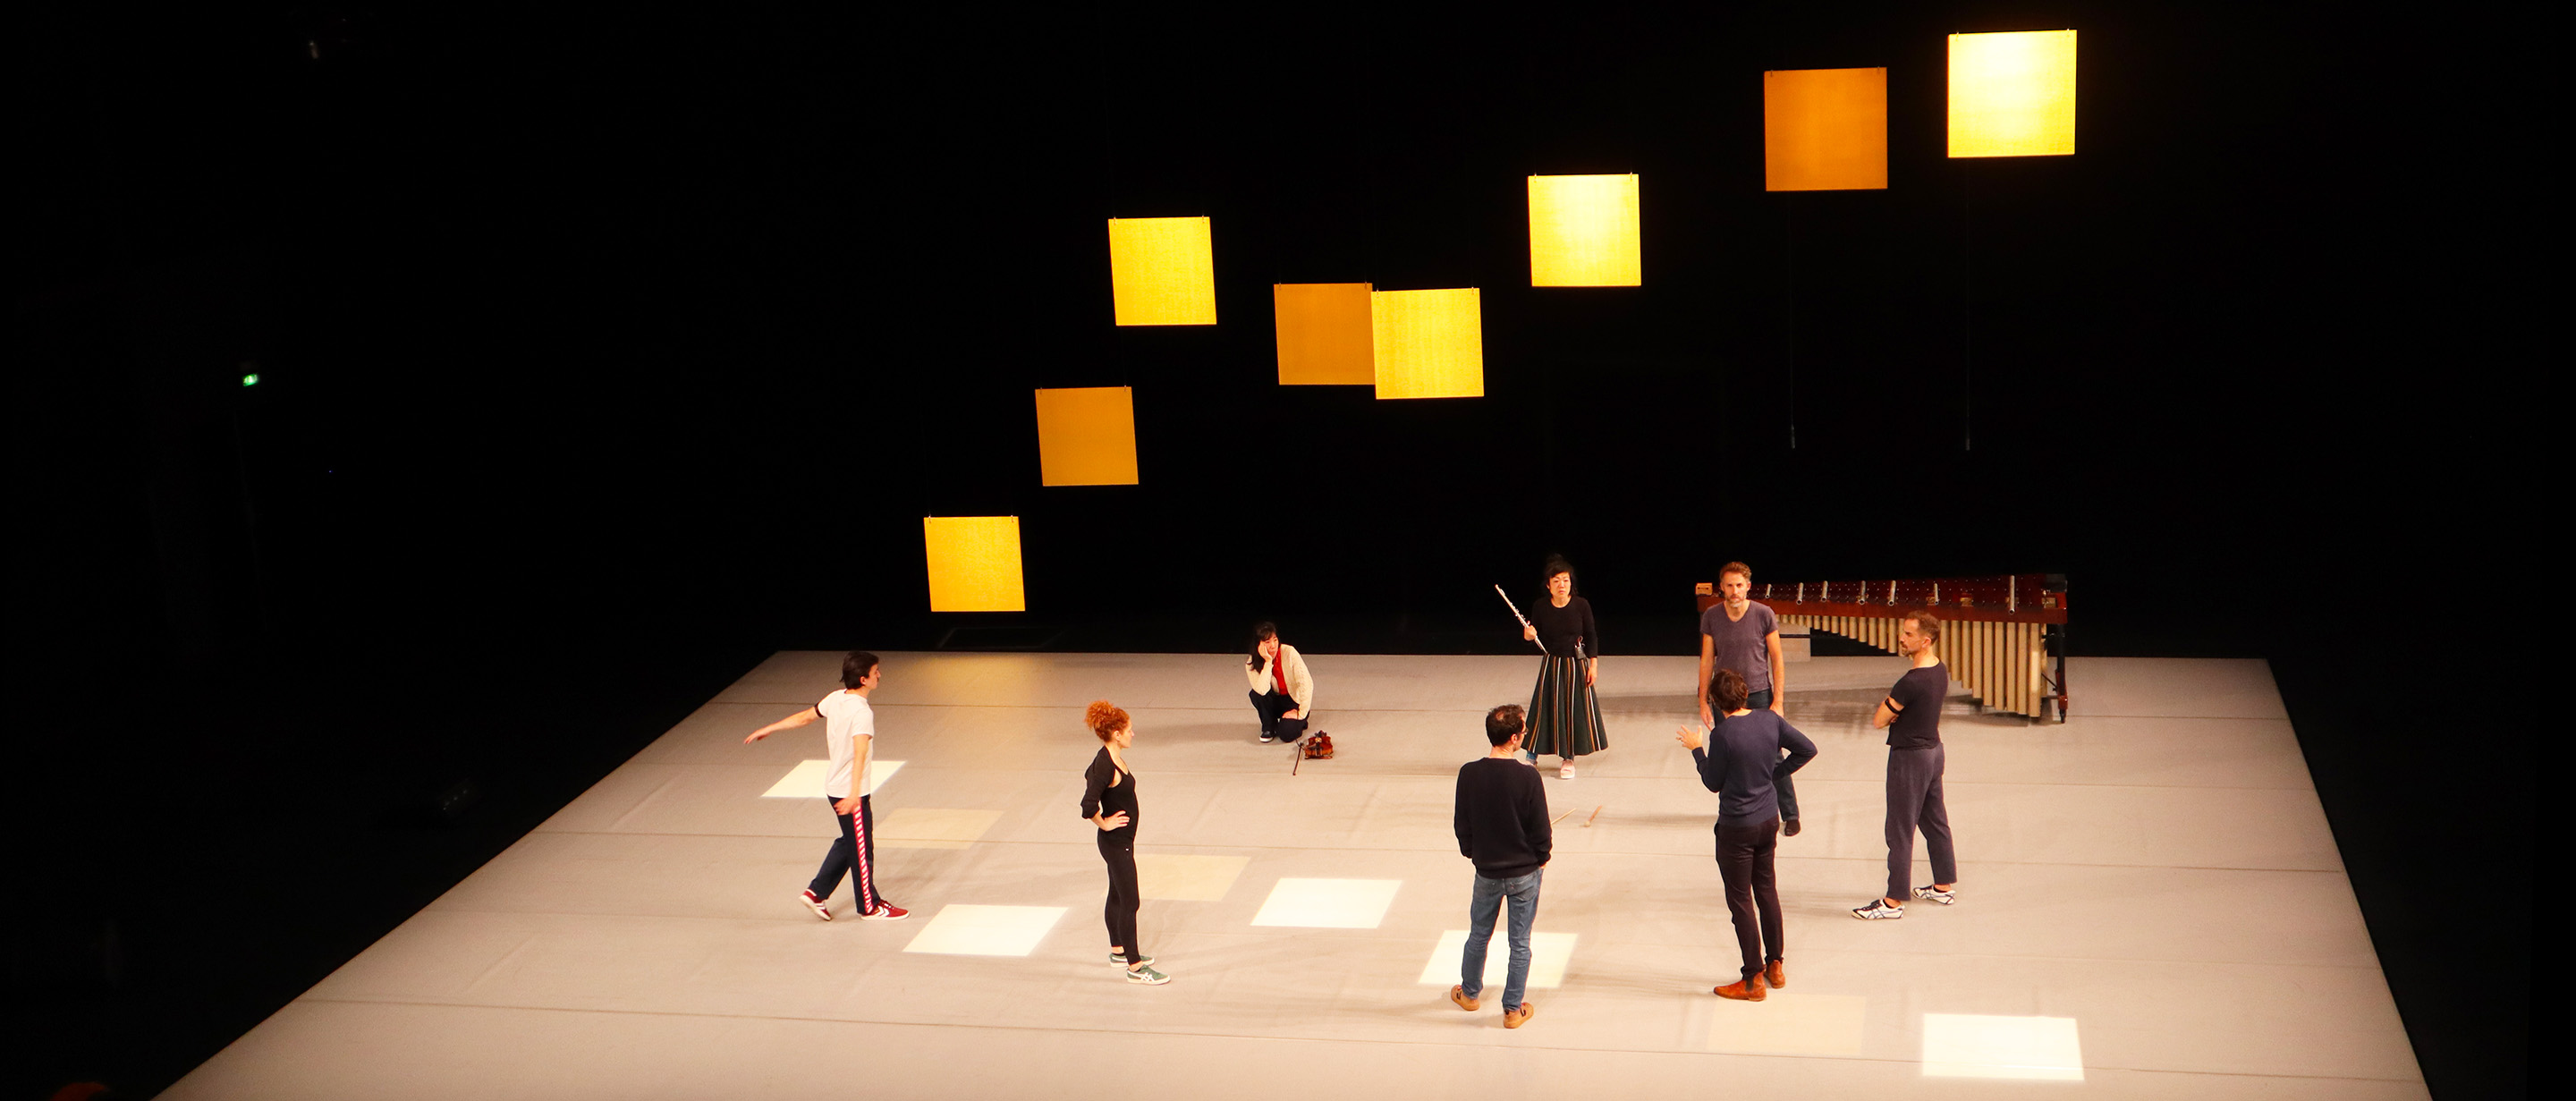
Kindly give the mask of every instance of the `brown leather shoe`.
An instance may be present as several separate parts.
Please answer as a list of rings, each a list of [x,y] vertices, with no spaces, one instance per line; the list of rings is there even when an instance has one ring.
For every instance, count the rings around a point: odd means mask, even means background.
[[[1713,988],[1713,993],[1720,997],[1736,1000],[1753,1001],[1763,1001],[1767,996],[1764,979],[1758,974],[1733,984]]]
[[[1507,1029],[1517,1029],[1527,1022],[1534,1014],[1535,1010],[1534,1003],[1524,1001],[1517,1013],[1506,1011],[1504,1018],[1504,1024]]]
[[[1463,985],[1453,985],[1449,995],[1450,1000],[1464,1010],[1472,1012],[1478,1009],[1480,1005],[1480,999],[1466,996],[1463,992]]]
[[[1785,987],[1785,976],[1784,959],[1773,959],[1767,963],[1763,975],[1765,983],[1769,988],[1776,989]]]

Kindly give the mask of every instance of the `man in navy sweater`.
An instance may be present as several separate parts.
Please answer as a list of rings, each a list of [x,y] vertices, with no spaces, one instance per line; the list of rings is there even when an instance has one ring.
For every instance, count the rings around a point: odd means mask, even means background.
[[[1523,999],[1531,956],[1531,937],[1543,869],[1551,857],[1552,831],[1543,788],[1536,769],[1516,759],[1524,737],[1524,708],[1508,704],[1491,709],[1484,722],[1491,749],[1485,757],[1460,767],[1453,820],[1462,855],[1473,860],[1476,872],[1460,983],[1448,995],[1462,1010],[1478,1010],[1490,938],[1499,908],[1508,899],[1509,964],[1503,998],[1505,1028],[1518,1028],[1534,1015],[1534,1005]]]
[[[1705,787],[1722,795],[1714,845],[1743,963],[1738,982],[1713,988],[1713,994],[1735,1000],[1762,1001],[1768,988],[1785,987],[1785,939],[1773,860],[1781,823],[1774,779],[1794,773],[1817,754],[1813,742],[1773,711],[1748,709],[1746,681],[1733,669],[1719,669],[1713,677],[1709,695],[1718,717],[1704,750],[1697,731],[1677,730],[1677,739],[1690,749]]]

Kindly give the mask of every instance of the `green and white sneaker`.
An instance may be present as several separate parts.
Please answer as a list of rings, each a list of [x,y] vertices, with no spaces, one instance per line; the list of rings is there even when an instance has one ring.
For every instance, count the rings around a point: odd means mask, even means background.
[[[1154,969],[1149,965],[1140,967],[1130,968],[1125,971],[1127,981],[1132,984],[1151,985],[1161,985],[1170,982],[1170,976]]]
[[[1150,965],[1155,962],[1155,958],[1149,955],[1145,956],[1140,960],[1130,960],[1125,954],[1112,952],[1107,956],[1110,965],[1123,968],[1133,962],[1140,962],[1146,965]]]

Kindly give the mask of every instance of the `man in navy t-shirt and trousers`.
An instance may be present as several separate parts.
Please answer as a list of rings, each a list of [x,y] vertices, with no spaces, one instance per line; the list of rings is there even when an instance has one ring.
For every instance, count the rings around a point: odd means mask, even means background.
[[[1736,670],[1721,667],[1713,676],[1708,695],[1718,722],[1710,729],[1705,750],[1697,732],[1683,728],[1676,736],[1692,753],[1704,786],[1721,795],[1720,816],[1715,827],[1716,855],[1742,959],[1740,979],[1711,991],[1724,998],[1763,1001],[1768,988],[1785,986],[1785,936],[1773,862],[1781,823],[1774,777],[1784,778],[1813,759],[1817,751],[1812,741],[1770,709],[1749,709],[1747,683]]]
[[[1879,706],[1872,721],[1873,728],[1887,728],[1889,753],[1886,782],[1887,877],[1884,896],[1852,910],[1855,917],[1866,920],[1902,919],[1916,831],[1919,827],[1928,851],[1934,883],[1911,889],[1912,897],[1946,906],[1955,903],[1956,863],[1942,786],[1945,758],[1937,724],[1950,681],[1936,651],[1942,624],[1935,615],[1926,612],[1907,616],[1901,623],[1897,649],[1912,663]]]

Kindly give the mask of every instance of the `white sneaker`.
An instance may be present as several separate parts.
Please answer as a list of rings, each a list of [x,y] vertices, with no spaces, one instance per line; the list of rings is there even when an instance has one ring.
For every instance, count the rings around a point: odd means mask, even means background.
[[[1946,906],[1955,904],[1955,892],[1942,890],[1934,886],[1927,886],[1914,887],[1912,893],[1915,898]]]
[[[1864,920],[1885,920],[1900,919],[1905,915],[1901,907],[1887,905],[1883,899],[1874,899],[1864,907],[1853,908],[1851,912],[1856,918]]]

